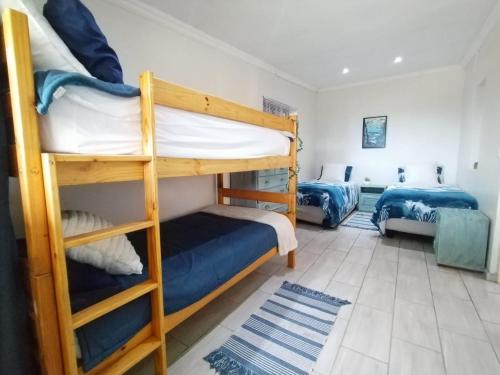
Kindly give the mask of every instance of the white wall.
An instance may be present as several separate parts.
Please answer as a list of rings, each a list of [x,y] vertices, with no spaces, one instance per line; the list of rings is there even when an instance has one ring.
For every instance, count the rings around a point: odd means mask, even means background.
[[[488,272],[497,273],[500,248],[500,206],[499,202],[500,182],[500,107],[499,103],[500,93],[500,22],[496,26],[488,35],[478,52],[466,66],[465,75],[465,84],[463,108],[463,122],[459,158],[458,182],[478,199],[481,210],[491,218],[490,243],[490,254],[488,262]],[[473,161],[478,161],[478,170],[473,170]]]
[[[301,176],[309,177],[314,155],[312,143],[314,134],[316,93],[310,90],[284,80],[277,75],[225,52],[213,45],[186,36],[159,22],[155,22],[117,6],[110,1],[86,0],[85,4],[89,7],[106,35],[111,46],[116,50],[124,69],[126,83],[138,85],[139,74],[145,70],[151,70],[160,78],[257,108],[262,108],[262,96],[270,97],[298,108],[300,127],[300,134],[305,143],[305,150],[299,153],[299,162],[302,168]],[[117,223],[141,217],[143,211],[142,190],[140,183],[126,183],[107,185],[64,188],[61,194],[64,209],[85,209],[102,215]],[[160,217],[165,218],[175,217],[213,203],[215,195],[213,176],[161,180],[159,185],[160,197]],[[17,235],[23,235],[23,227],[18,194],[15,184],[11,184],[13,189],[11,198],[12,206],[11,210]]]
[[[396,181],[398,166],[411,162],[437,162],[445,166],[445,178],[447,183],[455,183],[459,140],[463,83],[463,70],[457,66],[439,71],[416,74],[321,92],[318,94],[317,115],[317,163],[318,167],[324,162],[346,162],[353,165],[353,178],[361,182],[367,176],[374,182],[383,183],[392,183]],[[388,115],[386,149],[362,149],[362,122],[364,117]]]

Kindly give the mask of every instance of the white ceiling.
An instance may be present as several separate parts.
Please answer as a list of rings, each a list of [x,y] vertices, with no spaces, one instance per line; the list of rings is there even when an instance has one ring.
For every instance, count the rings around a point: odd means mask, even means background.
[[[493,11],[498,0],[140,0],[143,2],[243,51],[316,88],[324,88],[441,67],[460,63],[478,35],[489,14]],[[399,55],[404,57],[403,63],[395,65],[392,60]],[[346,75],[341,74],[343,67],[349,67],[350,73]]]

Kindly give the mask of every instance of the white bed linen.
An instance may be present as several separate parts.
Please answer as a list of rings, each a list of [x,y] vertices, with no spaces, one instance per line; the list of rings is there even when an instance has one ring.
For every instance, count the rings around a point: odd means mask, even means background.
[[[140,103],[138,97],[130,98],[118,97],[89,88],[69,85],[61,96],[53,102],[47,115],[40,116],[42,149],[48,152],[90,154],[141,154]],[[167,157],[215,159],[257,158],[262,157],[288,155],[290,147],[290,141],[285,132],[196,113],[156,105],[156,125],[157,155]]]
[[[276,212],[246,207],[223,205],[213,205],[201,210],[204,212],[227,217],[239,219],[248,220],[270,225],[275,229],[277,235],[279,255],[285,255],[299,246],[295,235],[295,231],[293,226],[289,219],[285,216]]]

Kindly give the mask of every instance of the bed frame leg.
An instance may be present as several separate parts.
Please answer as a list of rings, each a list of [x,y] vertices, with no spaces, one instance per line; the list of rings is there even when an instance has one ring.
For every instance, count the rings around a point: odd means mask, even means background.
[[[293,250],[288,253],[288,267],[292,269],[294,269],[296,265],[296,261],[295,250]]]

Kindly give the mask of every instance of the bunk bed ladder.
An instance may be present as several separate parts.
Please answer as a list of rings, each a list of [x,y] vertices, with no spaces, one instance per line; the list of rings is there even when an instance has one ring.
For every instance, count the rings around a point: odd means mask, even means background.
[[[154,137],[154,123],[152,97],[152,74],[146,71],[141,77],[141,94],[143,146],[144,183],[146,219],[80,235],[64,238],[62,231],[61,212],[57,171],[58,160],[56,154],[42,153],[42,160],[52,258],[62,346],[65,374],[78,374],[74,337],[74,330],[148,293],[151,299],[152,314],[151,335],[135,345],[132,349],[108,366],[91,373],[122,374],[148,355],[154,353],[156,374],[166,374],[167,370],[164,329],[164,316],[158,207],[157,173]],[[147,230],[148,261],[149,279],[143,282],[73,314],[71,310],[65,255],[66,249],[139,230]],[[137,163],[137,156],[120,156],[115,158],[122,163],[130,159],[131,163]],[[71,157],[66,155],[64,163],[71,163]],[[111,161],[109,173],[113,173],[113,165]]]

